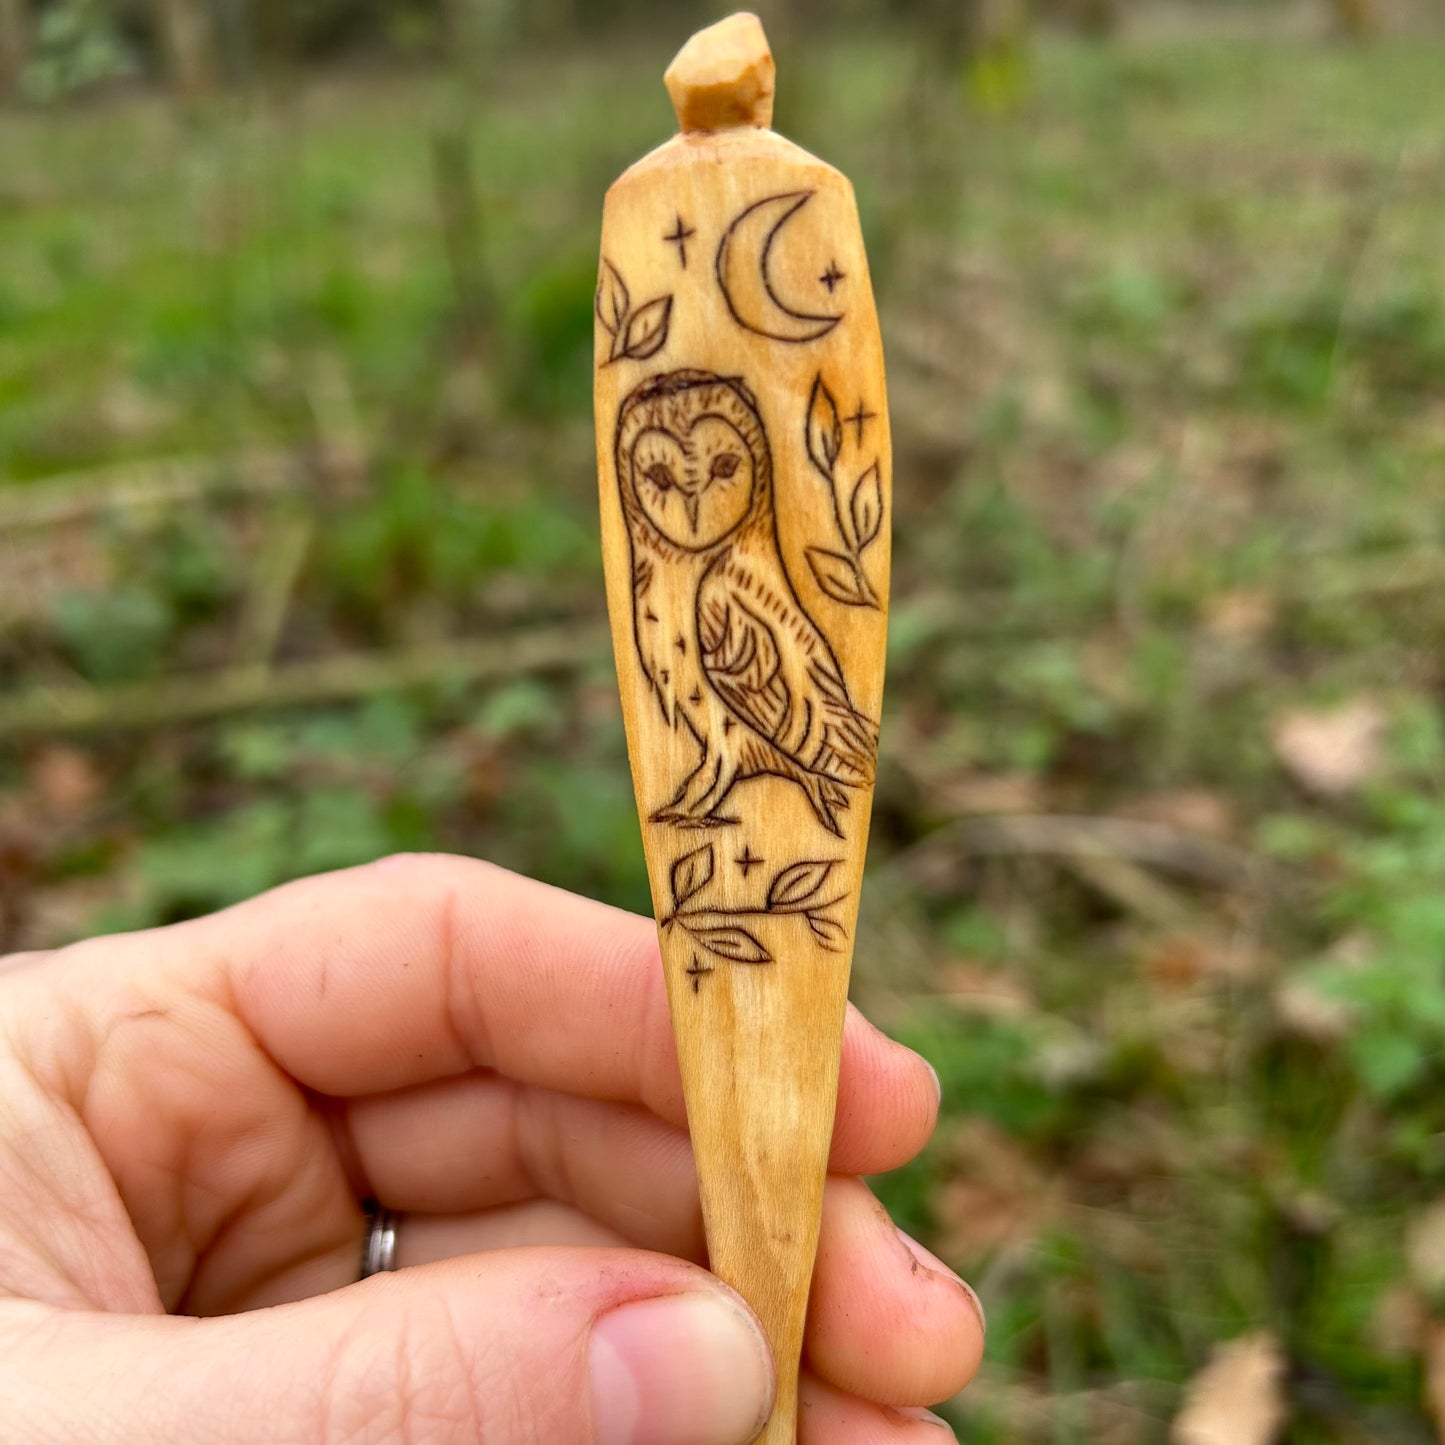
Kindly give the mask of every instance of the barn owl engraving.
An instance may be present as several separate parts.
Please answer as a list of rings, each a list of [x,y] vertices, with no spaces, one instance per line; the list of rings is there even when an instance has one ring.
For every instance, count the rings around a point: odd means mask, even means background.
[[[699,370],[676,370],[646,379],[622,403],[616,431],[615,460],[631,551],[634,631],[640,661],[669,727],[695,740],[700,754],[652,821],[703,829],[737,822],[719,811],[736,784],[768,773],[801,787],[821,825],[843,837],[838,814],[848,808],[848,790],[873,783],[878,724],[856,709],[829,643],[796,596],[778,545],[771,451],[756,401],[742,381]]]

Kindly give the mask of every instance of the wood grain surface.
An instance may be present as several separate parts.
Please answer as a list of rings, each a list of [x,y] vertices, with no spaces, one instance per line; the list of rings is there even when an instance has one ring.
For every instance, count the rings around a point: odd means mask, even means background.
[[[795,1442],[798,1368],[835,1102],[840,1044],[872,797],[884,668],[891,513],[891,457],[881,340],[851,185],[842,174],[770,130],[774,65],[757,18],[740,14],[692,37],[665,76],[682,132],[627,170],[606,195],[596,307],[595,419],[607,593],[628,743],[697,1163],[711,1264],[758,1312],[772,1340],[779,1373],[778,1404],[760,1442]]]

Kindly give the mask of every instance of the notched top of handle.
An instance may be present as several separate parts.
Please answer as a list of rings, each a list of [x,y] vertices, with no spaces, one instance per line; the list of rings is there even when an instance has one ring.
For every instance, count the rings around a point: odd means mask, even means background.
[[[771,127],[773,107],[775,66],[763,28],[757,16],[743,11],[699,32],[686,42],[665,72],[665,82],[682,131],[706,131],[744,127]]]

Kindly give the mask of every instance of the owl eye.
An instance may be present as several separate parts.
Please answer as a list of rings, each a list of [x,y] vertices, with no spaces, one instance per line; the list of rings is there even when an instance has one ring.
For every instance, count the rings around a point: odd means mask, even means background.
[[[731,478],[736,472],[740,463],[738,456],[734,453],[724,453],[714,458],[711,464],[710,472],[712,477],[723,479]]]
[[[644,474],[659,490],[664,491],[676,485],[670,468],[665,463],[657,462],[648,467]]]

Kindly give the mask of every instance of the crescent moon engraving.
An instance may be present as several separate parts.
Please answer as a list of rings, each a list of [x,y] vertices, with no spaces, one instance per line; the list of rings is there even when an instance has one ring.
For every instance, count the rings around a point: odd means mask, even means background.
[[[799,311],[784,304],[774,289],[769,268],[773,245],[784,225],[812,199],[814,191],[804,190],[769,196],[749,206],[737,216],[724,233],[716,255],[716,277],[732,317],[744,329],[775,340],[796,343],[813,341],[828,333],[843,319],[841,314],[816,314]]]

